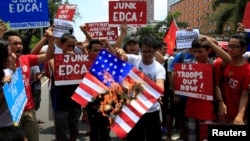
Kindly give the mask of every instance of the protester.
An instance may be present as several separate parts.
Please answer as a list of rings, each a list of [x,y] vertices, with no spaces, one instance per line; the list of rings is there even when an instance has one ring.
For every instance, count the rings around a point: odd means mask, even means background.
[[[162,41],[158,41],[157,44],[157,50],[155,54],[155,58],[159,63],[164,65],[166,59],[167,59],[169,55],[167,53],[167,44],[166,43]]]
[[[221,69],[221,62],[219,61],[215,62],[217,63],[216,73],[221,73],[222,70],[222,76],[217,80],[221,80],[219,84],[220,84],[220,87],[222,95],[222,99],[220,100],[221,104],[225,104],[226,107],[224,111],[222,111],[219,117],[218,123],[222,124],[226,124],[243,125],[247,123],[246,118],[247,118],[246,113],[247,115],[246,110],[248,102],[248,86],[250,83],[250,73],[241,73],[244,72],[249,72],[250,66],[244,58],[243,55],[244,53],[247,49],[247,43],[246,38],[244,34],[239,33],[231,36],[229,40],[228,47],[228,54],[231,56],[232,60],[225,68],[226,69]]]
[[[132,54],[139,55],[140,53],[139,43],[139,39],[137,37],[131,36],[128,40],[124,46],[123,50],[128,54]]]
[[[10,30],[5,32],[3,36],[3,39],[7,40],[11,49],[11,52],[15,54],[17,58],[16,63],[16,67],[20,67],[21,66],[24,82],[25,90],[28,100],[21,118],[20,121],[19,126],[23,129],[28,140],[33,141],[38,141],[39,139],[38,127],[37,125],[36,112],[33,97],[31,92],[30,79],[30,67],[36,65],[37,65],[46,61],[53,57],[53,52],[54,48],[53,44],[52,31],[48,29],[45,31],[45,35],[49,42],[49,44],[48,53],[40,55],[22,55],[23,45],[22,46],[22,41],[20,36],[17,32]]]
[[[3,84],[10,81],[11,77],[9,77],[8,70],[6,70],[7,63],[9,63],[11,56],[11,51],[7,41],[2,39],[0,39],[0,79],[1,77],[0,86],[0,129],[0,140],[3,141],[27,141],[27,140],[24,133],[22,129],[16,126],[13,126],[13,122],[11,117],[10,112],[8,108],[3,94],[3,90],[2,88]]]
[[[40,71],[40,69],[38,65],[36,66],[32,66],[31,69],[31,85],[32,93],[34,100],[35,107],[36,111],[40,108],[41,98],[41,79],[43,76],[43,75]],[[41,124],[45,122],[42,119],[38,119],[38,124]],[[43,127],[39,125],[39,129],[43,129]]]
[[[186,104],[185,111],[187,129],[187,137],[188,141],[202,141],[208,139],[208,124],[214,124],[214,121],[216,118],[217,113],[215,113],[215,109],[213,101],[205,100],[196,98],[188,97],[187,100]],[[222,58],[224,64],[228,64],[231,60],[230,56],[217,45],[212,38],[209,37],[204,35],[201,35],[198,39],[194,39],[192,43],[192,53],[194,56],[194,60],[190,63],[203,64],[203,63],[208,64],[206,63],[213,65],[214,60],[213,58],[209,58],[209,55],[211,51],[215,52],[220,58]],[[214,99],[219,100],[221,100],[221,93],[217,93],[216,89],[218,88],[218,84],[217,86],[215,82],[213,87],[214,88],[213,92]],[[214,76],[213,72],[211,72],[211,76]],[[205,108],[206,110],[203,109]]]
[[[4,78],[6,74],[5,75],[4,69],[5,69],[7,64],[7,60],[11,52],[9,47],[8,46],[8,42],[2,39],[0,39],[0,80],[1,78],[0,85],[0,122],[0,127],[3,127],[13,125],[13,124],[10,113],[7,106],[3,92],[3,88],[2,88],[5,82],[7,82],[11,79],[9,77],[9,80],[5,79]]]
[[[166,71],[166,77],[164,83],[164,96],[162,99],[162,109],[163,121],[162,119],[163,132],[166,132],[167,137],[167,141],[171,141],[172,135],[172,131],[174,127],[174,122],[176,115],[176,106],[174,102],[173,101],[173,92],[171,83],[173,82],[171,81],[172,75],[172,71],[170,67],[174,59],[174,55],[171,55],[165,60],[164,65],[163,65]]]
[[[164,89],[164,81],[166,73],[164,67],[154,59],[154,57],[156,50],[156,41],[154,37],[150,36],[144,36],[146,37],[142,37],[140,49],[141,49],[141,55],[127,54],[121,49],[117,49],[117,52],[123,60],[128,62],[141,71],[157,84],[160,88]],[[160,103],[156,102],[139,120],[136,124],[128,134],[126,138],[127,141],[141,141],[145,140],[150,141],[162,141],[161,125],[159,109],[160,109]]]
[[[121,31],[120,35],[117,39],[114,45],[115,48],[118,48],[116,47],[121,48],[122,48],[124,40],[127,35],[128,26],[127,26],[126,22],[125,22],[121,24],[120,27],[120,31]],[[125,45],[124,46],[125,48]]]
[[[14,126],[9,126],[5,127],[0,127],[0,140],[3,141],[28,141],[23,131],[20,127]]]
[[[58,74],[55,72],[54,63],[54,59],[49,60],[49,67],[50,67],[52,71],[51,76],[52,76],[51,83],[52,83],[51,88],[51,96],[54,114],[55,134],[56,140],[63,141],[69,140],[72,141],[76,141],[78,134],[79,119],[81,115],[81,106],[70,98],[73,94],[78,85],[74,84],[75,85],[69,85],[55,86],[54,77],[55,79],[55,74]],[[75,37],[72,35],[68,33],[69,34],[63,34],[60,40],[61,42],[61,48],[63,53],[66,54],[75,54],[74,49],[75,51],[75,45],[77,41]]]
[[[89,133],[90,137],[90,141],[111,141],[110,132],[109,121],[108,117],[101,115],[103,114],[98,111],[100,104],[98,101],[92,101],[94,102],[89,102],[87,106],[85,108],[87,112],[87,116],[89,121],[90,131]],[[94,39],[89,42],[89,53],[92,54],[99,54],[99,53],[103,48],[103,44],[100,40],[96,39]]]
[[[169,80],[168,65],[168,61],[169,57],[167,53],[167,44],[165,42],[161,41],[157,41],[156,47],[157,45],[157,51],[155,53],[155,58],[158,62],[164,66],[166,73],[166,77],[164,83],[164,91],[162,99],[161,110],[160,109],[162,124],[162,131],[164,134],[168,131],[169,134],[171,132],[171,128],[169,131],[170,126],[169,126],[167,130],[167,122],[169,116],[167,116],[167,114],[169,115],[170,102],[169,104],[170,97],[169,96],[171,92],[170,87]],[[172,97],[171,100],[172,102]],[[172,103],[171,106],[172,108]]]
[[[5,22],[3,22],[0,18],[0,37],[1,39],[4,34],[6,30],[7,31],[8,28],[7,27],[5,24]]]
[[[174,93],[173,94],[173,101],[176,110],[175,123],[176,126],[178,130],[179,128],[179,139],[185,141],[187,137],[186,135],[187,129],[186,131],[185,120],[185,111],[186,101],[187,97],[185,96],[180,96]],[[183,50],[175,54],[174,59],[170,65],[170,70],[168,70],[174,72],[174,64],[179,63],[188,63],[192,61],[194,57],[192,53],[192,49],[190,48],[187,49]],[[171,84],[171,88],[174,92],[174,83],[173,76],[171,76],[169,77]]]

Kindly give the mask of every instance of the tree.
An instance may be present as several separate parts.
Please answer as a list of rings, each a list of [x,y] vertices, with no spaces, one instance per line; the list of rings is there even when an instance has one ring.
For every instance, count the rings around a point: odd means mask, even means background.
[[[214,0],[212,6],[214,11],[219,12],[218,14],[217,12],[217,18],[216,16],[217,21],[216,28],[216,33],[220,34],[223,33],[224,29],[226,25],[232,25],[236,30],[237,24],[237,23],[241,22],[243,18],[245,8],[248,0]]]
[[[169,27],[171,23],[171,22],[173,19],[173,18],[177,19],[179,15],[180,17],[181,13],[182,12],[177,11],[173,13],[169,13],[167,17],[162,21],[161,21],[155,26],[155,30],[158,31],[159,31],[159,29],[163,26]]]
[[[23,35],[28,44],[28,46],[24,46],[27,48],[24,50],[32,49],[37,42],[38,42],[40,38],[41,40],[41,36],[40,32],[41,33],[40,29],[32,29],[32,31],[32,36],[30,36],[24,33],[30,33],[30,31],[31,29],[27,29],[23,30],[19,30],[19,33],[21,33],[22,37]],[[63,2],[63,0],[48,0],[49,17],[50,26],[51,25],[53,25],[53,21],[56,14],[58,8]],[[74,16],[74,20],[73,21],[78,18],[81,18],[81,14],[79,12],[77,8]],[[70,4],[67,0],[63,3],[66,4]],[[41,32],[44,32],[47,28],[48,27],[42,29],[43,31]]]

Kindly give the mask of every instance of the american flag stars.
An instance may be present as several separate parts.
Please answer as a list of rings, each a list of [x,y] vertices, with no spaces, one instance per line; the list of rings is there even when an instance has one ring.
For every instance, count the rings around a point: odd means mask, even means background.
[[[112,79],[116,82],[121,83],[124,78],[125,78],[132,68],[132,66],[124,61],[109,53],[107,50],[103,49],[96,58],[91,68],[90,67],[90,72],[94,75],[101,81],[103,82],[105,78],[104,78],[105,76],[104,75],[108,73],[113,77]],[[110,84],[105,84],[108,85]]]

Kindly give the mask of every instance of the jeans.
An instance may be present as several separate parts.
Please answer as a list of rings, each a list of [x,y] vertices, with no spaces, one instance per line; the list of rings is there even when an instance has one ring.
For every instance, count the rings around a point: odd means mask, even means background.
[[[67,141],[70,139],[76,139],[76,138],[78,134],[79,119],[81,114],[82,109],[69,109],[71,110],[59,111],[54,111],[54,115],[55,131],[55,135],[57,140],[60,141]]]

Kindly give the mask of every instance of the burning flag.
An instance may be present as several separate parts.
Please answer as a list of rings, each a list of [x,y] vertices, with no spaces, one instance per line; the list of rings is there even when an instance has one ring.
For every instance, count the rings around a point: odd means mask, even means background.
[[[98,55],[89,71],[80,84],[71,98],[73,99],[84,107],[91,101],[99,96],[103,96],[103,93],[106,93],[105,97],[109,96],[112,99],[101,101],[100,109],[105,117],[107,114],[103,110],[107,107],[111,107],[104,104],[117,105],[110,109],[114,110],[111,112],[112,116],[111,125],[111,129],[116,133],[118,137],[122,138],[126,137],[127,133],[132,129],[139,120],[142,115],[146,113],[151,106],[156,102],[163,92],[163,90],[159,87],[150,79],[143,73],[129,64],[121,60],[107,51],[103,49]]]

